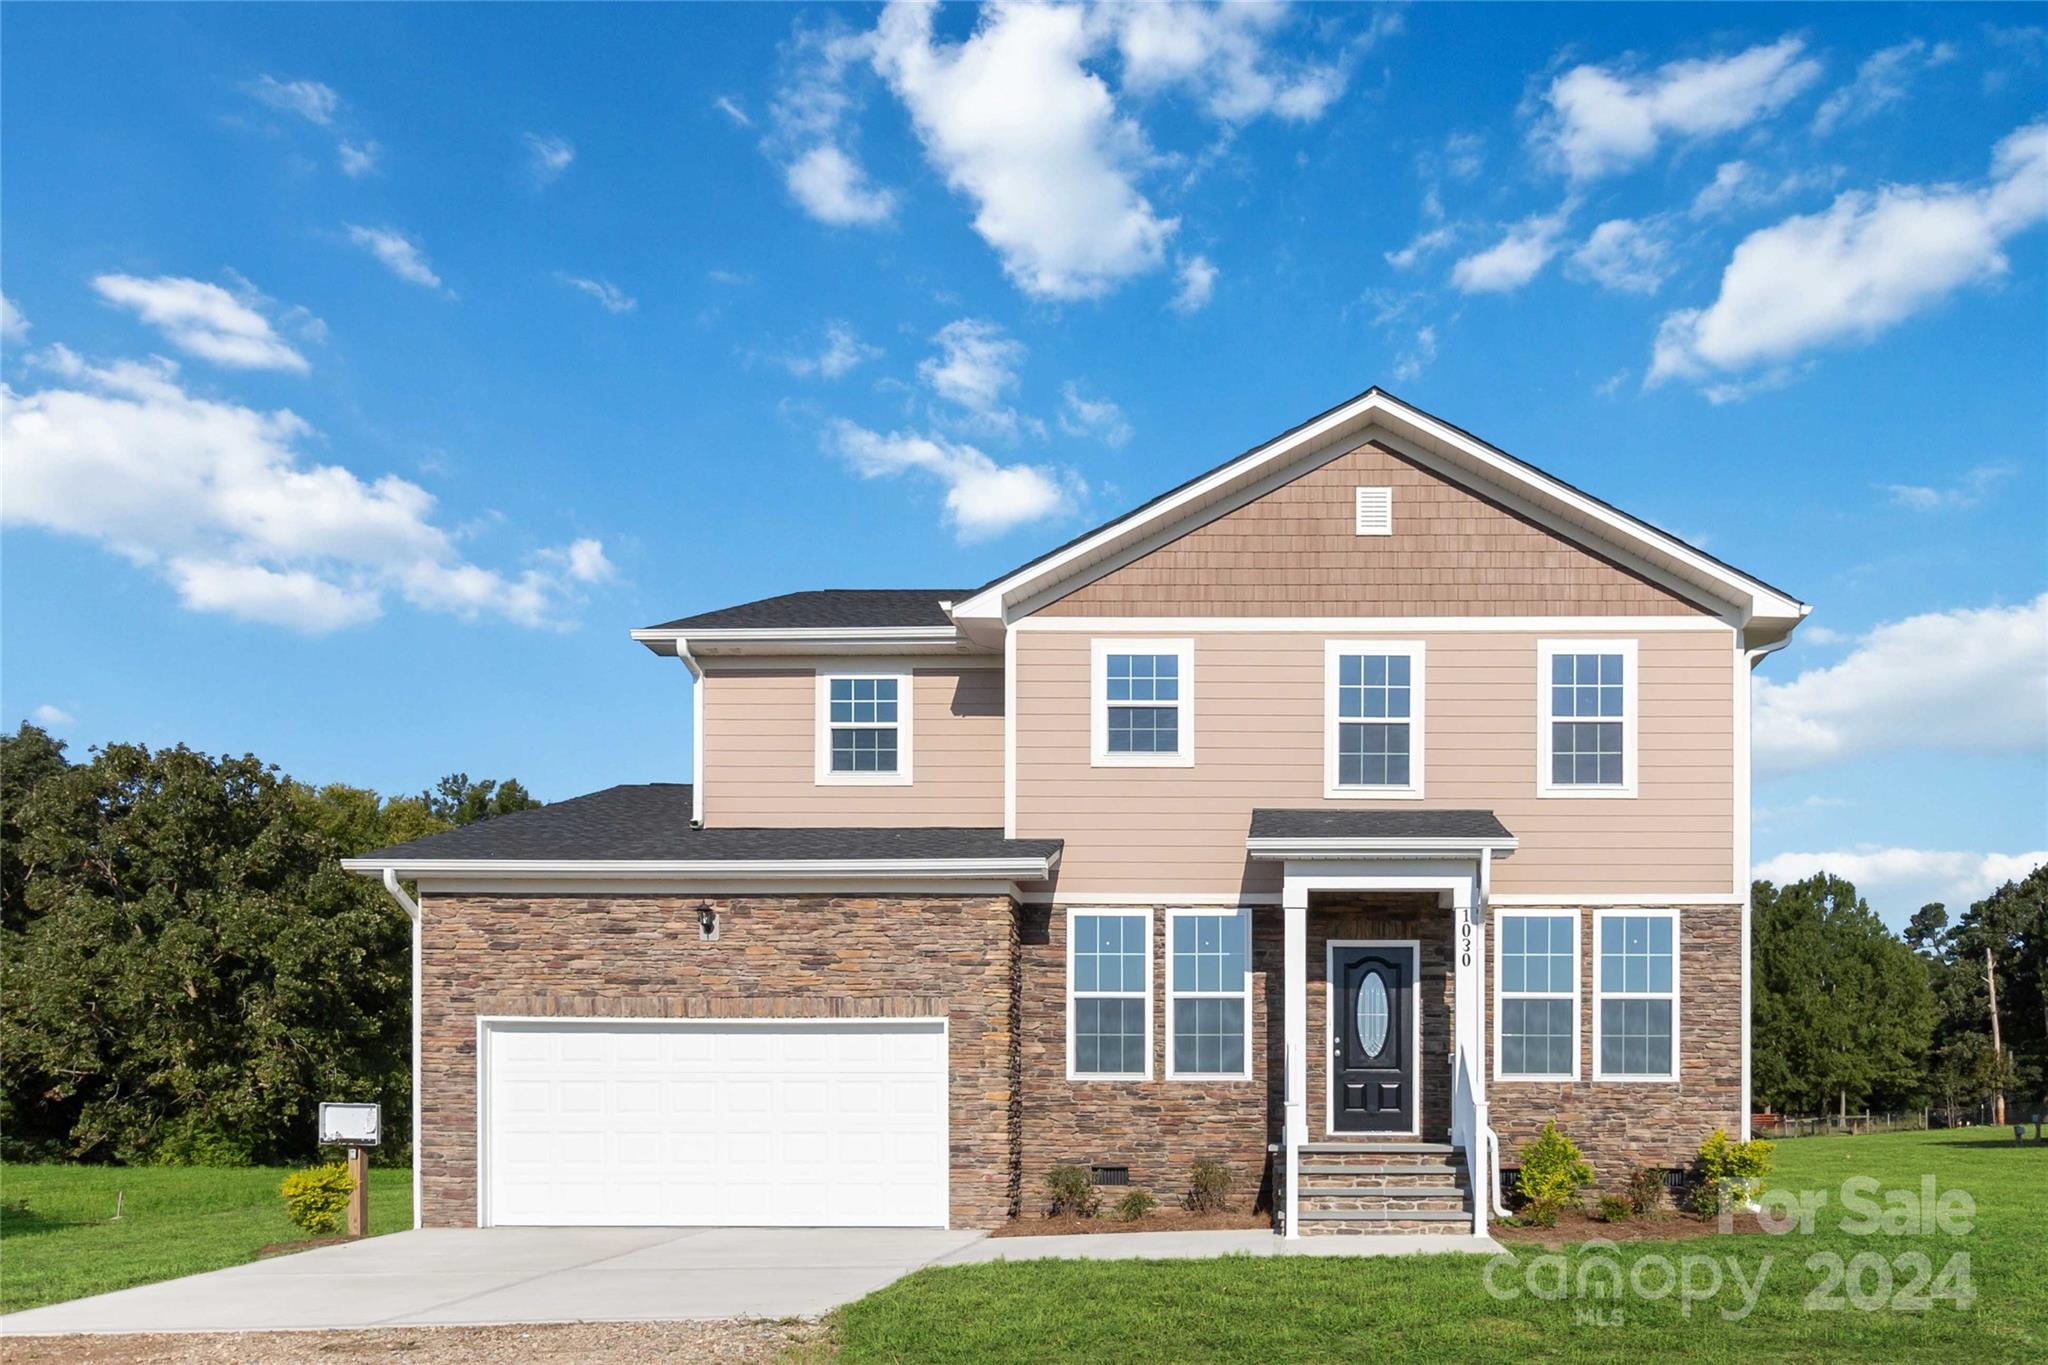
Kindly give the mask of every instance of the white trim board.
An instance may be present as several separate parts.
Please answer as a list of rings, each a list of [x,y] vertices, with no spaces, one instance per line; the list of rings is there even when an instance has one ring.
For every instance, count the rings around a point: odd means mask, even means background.
[[[1154,633],[1298,633],[1369,634],[1387,632],[1418,633],[1599,633],[1722,632],[1734,636],[1734,627],[1714,616],[1585,616],[1504,616],[1248,617],[1030,616],[1011,623],[1012,631],[1083,633],[1115,632]]]

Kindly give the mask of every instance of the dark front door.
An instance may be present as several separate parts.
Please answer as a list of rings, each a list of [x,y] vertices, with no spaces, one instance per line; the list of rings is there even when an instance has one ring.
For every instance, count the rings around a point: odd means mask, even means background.
[[[1348,1133],[1416,1133],[1416,1059],[1413,1054],[1416,950],[1408,946],[1339,946],[1331,948],[1332,1009],[1333,1130]]]

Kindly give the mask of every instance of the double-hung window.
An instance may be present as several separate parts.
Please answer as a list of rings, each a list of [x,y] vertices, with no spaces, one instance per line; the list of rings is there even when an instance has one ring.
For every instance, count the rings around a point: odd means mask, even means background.
[[[1167,985],[1169,1042],[1167,1068],[1168,1078],[1247,1079],[1250,1075],[1250,914],[1245,911],[1172,910],[1168,912]]]
[[[820,672],[817,676],[817,734],[816,781],[821,784],[907,784],[911,781],[912,675],[906,671],[867,671],[859,672]]]
[[[1151,912],[1069,909],[1068,916],[1068,1079],[1150,1079],[1151,1073]]]
[[[1579,1074],[1578,926],[1577,912],[1501,912],[1496,925],[1496,995],[1495,1034],[1497,1079],[1576,1080]]]
[[[1191,640],[1095,640],[1094,644],[1092,698],[1093,763],[1097,766],[1190,766],[1194,760],[1193,649]]]
[[[1595,967],[1595,1080],[1676,1080],[1678,1064],[1678,1001],[1677,914],[1672,911],[1602,910],[1596,916]]]
[[[1628,797],[1636,795],[1636,650],[1634,641],[1543,641],[1539,643],[1539,795],[1556,797]]]
[[[1325,796],[1335,798],[1420,798],[1424,788],[1424,647],[1420,642],[1332,641],[1325,646]]]

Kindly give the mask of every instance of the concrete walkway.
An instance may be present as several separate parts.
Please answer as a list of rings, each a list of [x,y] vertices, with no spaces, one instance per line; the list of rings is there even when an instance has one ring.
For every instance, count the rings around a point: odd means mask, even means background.
[[[1425,1235],[1309,1238],[1292,1244],[1264,1231],[1217,1231],[999,1238],[972,1231],[814,1229],[419,1229],[0,1316],[0,1336],[94,1333],[222,1332],[423,1326],[816,1317],[928,1265],[1029,1259],[1182,1259],[1232,1255],[1376,1255],[1500,1250],[1490,1239]]]

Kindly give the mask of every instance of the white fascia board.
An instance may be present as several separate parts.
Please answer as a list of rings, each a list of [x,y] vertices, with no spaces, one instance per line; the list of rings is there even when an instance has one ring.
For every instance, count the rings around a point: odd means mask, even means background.
[[[661,655],[689,650],[700,656],[722,653],[954,653],[969,647],[959,631],[951,625],[903,627],[734,629],[685,631],[655,628],[633,630],[630,636]]]
[[[1505,839],[1467,838],[1246,838],[1246,850],[1253,858],[1282,860],[1405,857],[1441,853],[1478,854],[1483,851],[1505,858],[1518,848],[1518,840],[1511,836]]]
[[[971,622],[1004,623],[1009,605],[1102,555],[1108,549],[1204,504],[1237,482],[1313,448],[1342,429],[1375,420],[1416,431],[1432,443],[1454,451],[1496,485],[1545,502],[1596,539],[1639,554],[1648,551],[1679,564],[1751,618],[1797,622],[1809,608],[1753,578],[1719,564],[1666,533],[1618,513],[1590,497],[1381,392],[1373,391],[1305,426],[1246,455],[1150,507],[1111,524],[1048,559],[1005,577],[954,608],[953,617],[965,630]]]
[[[817,882],[876,876],[904,880],[972,880],[1039,881],[1048,878],[1058,859],[1054,857],[951,859],[738,860],[399,859],[353,858],[340,860],[345,871],[380,877],[387,868],[406,879],[428,876],[523,879],[582,878],[689,880],[746,879]]]

